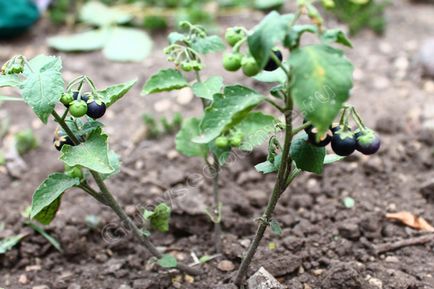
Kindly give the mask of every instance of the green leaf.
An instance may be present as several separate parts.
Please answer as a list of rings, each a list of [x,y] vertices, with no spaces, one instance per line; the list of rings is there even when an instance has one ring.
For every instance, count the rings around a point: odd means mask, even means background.
[[[352,44],[350,40],[349,40],[344,32],[339,29],[332,29],[325,31],[325,32],[321,37],[322,41],[326,43],[335,42],[351,48],[352,48]]]
[[[255,91],[239,85],[225,87],[224,94],[215,94],[213,104],[206,109],[205,114],[201,123],[201,128],[202,132],[201,135],[193,139],[194,142],[199,143],[208,143],[217,137],[222,133],[232,128],[240,122],[241,122],[246,115],[264,99],[264,97]]]
[[[173,44],[179,41],[181,41],[185,39],[186,38],[185,35],[177,32],[171,32],[168,36],[168,38],[169,44]]]
[[[213,76],[215,77],[210,77],[210,78],[203,82],[197,82],[193,84],[192,89],[194,94],[199,97],[213,101],[213,98],[214,94],[221,92],[221,90],[223,86],[223,78],[219,76]]]
[[[284,45],[289,48],[292,49],[299,46],[300,42],[302,36],[305,32],[316,33],[318,29],[316,25],[308,24],[303,24],[301,25],[296,25],[292,26],[289,32],[286,36],[284,41]]]
[[[272,230],[272,232],[279,236],[282,234],[282,229],[278,221],[274,219],[272,219],[270,223],[270,226]]]
[[[112,173],[106,174],[101,174],[101,175],[104,180],[109,178],[119,173],[120,173],[121,163],[119,155],[116,154],[113,150],[109,150],[108,155],[110,166],[112,167],[114,171]]]
[[[284,0],[255,0],[254,3],[255,10],[256,9],[261,10],[265,10],[280,9],[284,2]]]
[[[272,50],[278,43],[282,41],[289,30],[289,26],[290,22],[294,17],[292,14],[282,15],[275,11],[273,11],[266,16],[254,29],[253,33],[248,36],[248,44],[250,52],[255,59],[258,64],[261,68],[265,66],[270,57]]]
[[[143,215],[145,219],[149,220],[152,228],[161,232],[167,232],[169,229],[169,225],[171,212],[171,208],[164,203],[161,203],[157,206],[156,206],[152,212],[145,210]]]
[[[0,75],[0,87],[19,87],[22,83],[22,82],[17,75]]]
[[[352,80],[353,66],[343,55],[341,51],[326,45],[311,45],[299,49],[293,50],[290,56],[290,60],[292,75],[291,93],[294,99],[295,103],[309,121],[319,130],[319,134],[325,133],[339,112],[343,104],[349,97],[349,93],[352,86]]]
[[[67,165],[72,167],[79,165],[86,168],[90,169],[103,174],[112,174],[115,170],[110,163],[108,150],[107,135],[102,132],[101,128],[98,128],[90,134],[86,142],[82,143],[78,146],[74,146],[64,145],[62,149],[60,159],[64,161]]]
[[[285,72],[280,68],[277,69],[273,71],[266,71],[264,70],[255,76],[253,78],[258,81],[263,82],[277,82],[283,84],[288,80],[288,78]],[[282,64],[287,65],[287,62]]]
[[[0,254],[4,254],[18,244],[26,235],[22,234],[21,234],[19,235],[18,235],[6,238],[0,241]]]
[[[265,174],[274,173],[272,172],[277,172],[280,166],[281,162],[281,154],[277,155],[276,155],[274,160],[272,163],[270,160],[266,160],[265,162],[260,163],[255,166],[255,169],[259,172]]]
[[[177,266],[177,262],[176,258],[171,255],[167,254],[164,254],[157,262],[157,264],[164,268],[174,268]]]
[[[32,202],[30,218],[35,219],[39,221],[44,224],[50,223],[54,216],[57,211],[58,207],[60,203],[60,199],[63,193],[67,190],[79,184],[81,180],[73,178],[61,173],[54,173],[47,178],[37,189],[33,195]]]
[[[225,148],[220,148],[216,146],[214,141],[213,141],[208,144],[209,150],[213,153],[211,154],[215,155],[221,167],[222,166],[226,163],[226,162],[230,155],[231,151],[231,147],[229,146]]]
[[[307,140],[308,138],[306,133],[302,132],[295,137],[291,145],[290,152],[292,158],[298,168],[304,171],[320,174],[323,172],[325,153],[325,147],[317,147],[311,144]]]
[[[203,144],[199,144],[192,142],[192,139],[200,135],[200,120],[196,118],[191,118],[184,121],[182,125],[181,130],[177,133],[175,141],[177,150],[184,155],[190,157],[201,157],[205,158],[208,154],[208,146]]]
[[[142,95],[146,95],[148,94],[174,90],[180,89],[189,85],[187,81],[182,74],[182,73],[175,69],[163,69],[158,72],[150,77],[145,84],[142,91]]]
[[[79,51],[91,51],[98,50],[102,49],[105,45],[110,35],[109,29],[100,29],[98,30],[94,30],[68,35],[61,35],[48,38],[47,42],[50,47],[60,51],[70,52]]]
[[[59,241],[55,238],[49,234],[41,227],[31,222],[27,222],[26,224],[34,230],[40,234],[55,248],[60,252],[63,252]]]
[[[334,163],[344,159],[345,157],[334,154],[328,154],[325,156],[324,163],[325,165]]]
[[[113,61],[124,62],[139,62],[144,60],[148,56],[151,51],[152,47],[152,41],[146,32],[133,28],[125,28],[117,27],[113,29],[107,42],[104,47],[103,52],[104,56],[108,59]]]
[[[108,108],[120,99],[136,84],[137,80],[138,79],[135,79],[130,81],[110,86],[102,90],[98,90],[97,92],[102,98],[102,99]]]
[[[40,67],[40,71],[34,69],[34,73],[30,74],[24,82],[21,92],[24,100],[32,109],[42,122],[46,124],[50,115],[53,111],[55,106],[59,101],[64,89],[64,82],[56,63],[50,63],[45,66]]]
[[[222,51],[226,48],[222,40],[219,36],[213,35],[211,36],[207,36],[203,38],[199,38],[199,37],[195,38],[191,44],[192,48],[196,51],[201,54],[207,54],[209,53]]]
[[[32,69],[31,71],[26,65],[24,71],[24,75],[28,76],[34,73],[47,71],[48,70],[54,70],[60,72],[62,69],[62,64],[61,59],[60,57],[43,55],[38,55],[29,61],[30,66]]]
[[[112,24],[123,24],[128,22],[133,19],[133,15],[122,10],[116,8],[112,8],[108,7],[100,2],[95,1],[91,1],[84,4],[81,9],[80,14],[80,19],[84,22],[91,25],[100,26],[108,26]]]
[[[269,139],[270,133],[277,131],[276,124],[278,121],[272,116],[264,114],[260,112],[250,112],[239,124],[235,126],[235,130],[242,132],[243,136],[243,140],[240,149],[246,151],[252,151],[256,147],[260,145]]]

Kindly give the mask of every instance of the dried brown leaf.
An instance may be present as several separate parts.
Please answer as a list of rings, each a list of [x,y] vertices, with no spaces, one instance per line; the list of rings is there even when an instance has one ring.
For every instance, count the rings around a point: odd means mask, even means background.
[[[386,214],[386,218],[390,220],[393,220],[398,221],[404,224],[405,225],[420,231],[434,232],[434,227],[429,224],[425,219],[419,216],[417,216],[409,212],[405,211],[401,211],[401,212],[394,213],[390,213]]]

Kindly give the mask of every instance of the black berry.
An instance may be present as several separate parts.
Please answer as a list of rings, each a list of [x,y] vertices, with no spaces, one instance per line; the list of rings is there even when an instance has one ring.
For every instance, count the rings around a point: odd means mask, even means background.
[[[265,71],[273,71],[277,69],[279,67],[277,63],[271,58],[270,58],[264,68]],[[281,63],[283,59],[282,52],[280,50],[276,49],[277,50],[273,50],[273,52],[277,58],[278,58]]]
[[[97,103],[99,102],[93,100],[87,104],[88,109],[87,111],[87,115],[92,118],[95,119],[101,118],[105,114],[106,110],[106,106],[105,103],[101,102]]]
[[[344,156],[348,156],[352,154],[355,150],[356,148],[356,140],[355,140],[353,132],[349,130],[345,130],[339,129],[341,130],[336,131],[332,138],[331,145],[333,150],[337,155]]]
[[[381,146],[381,141],[377,134],[371,130],[366,130],[368,131],[361,132],[361,131],[356,133],[356,149],[363,154],[367,155],[371,155],[377,153]]]

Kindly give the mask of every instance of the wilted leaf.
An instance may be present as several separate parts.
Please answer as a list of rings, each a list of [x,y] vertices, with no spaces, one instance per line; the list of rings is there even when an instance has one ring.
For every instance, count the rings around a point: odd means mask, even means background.
[[[425,219],[419,216],[417,216],[409,212],[405,211],[400,211],[402,212],[394,213],[387,213],[386,216],[387,219],[392,220],[398,221],[408,226],[417,230],[423,231],[434,232],[434,227],[429,224]]]

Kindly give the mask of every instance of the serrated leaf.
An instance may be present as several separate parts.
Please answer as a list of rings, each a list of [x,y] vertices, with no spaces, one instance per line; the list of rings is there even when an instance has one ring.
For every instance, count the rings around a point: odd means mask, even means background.
[[[292,142],[290,150],[291,157],[296,164],[297,168],[302,170],[318,174],[321,174],[323,171],[325,154],[326,154],[324,147],[317,147],[311,144],[307,140],[308,138],[306,133],[302,132],[295,137]]]
[[[137,80],[138,79],[135,79],[130,81],[110,86],[102,90],[98,90],[97,92],[102,98],[102,99],[108,108],[120,99],[136,84]]]
[[[270,223],[270,226],[272,230],[272,232],[279,236],[282,234],[282,229],[278,221],[274,219],[272,219]]]
[[[19,235],[8,237],[0,241],[0,254],[4,254],[18,244],[25,236],[24,234],[21,234]]]
[[[104,56],[108,59],[113,61],[126,62],[138,62],[142,61],[150,54],[152,47],[152,41],[146,32],[134,28],[130,28],[116,27],[111,32],[110,36],[107,42],[104,47],[103,52]]]
[[[196,51],[201,54],[207,54],[209,53],[222,51],[226,48],[222,40],[219,36],[213,35],[211,36],[207,36],[203,38],[198,37],[193,40],[191,44],[192,48]]]
[[[177,151],[178,151],[184,155],[190,157],[206,157],[208,154],[208,146],[203,144],[199,144],[192,142],[192,139],[200,135],[200,120],[196,118],[191,118],[184,121],[180,130],[177,134],[175,139],[176,147]]]
[[[148,94],[174,90],[180,89],[188,86],[188,82],[184,77],[178,70],[174,69],[163,69],[158,72],[150,77],[145,84],[142,91],[142,95],[146,95]]]
[[[156,206],[152,212],[150,211],[145,210],[144,214],[143,215],[146,220],[149,220],[152,228],[161,232],[167,232],[169,229],[169,225],[171,212],[171,208],[164,203],[161,203],[157,206]]]
[[[17,75],[0,75],[0,87],[19,87],[22,83],[22,82]]]
[[[265,98],[255,91],[239,85],[225,87],[224,94],[215,94],[213,104],[206,109],[205,114],[201,123],[201,135],[193,139],[194,142],[199,143],[208,143],[217,137],[223,132],[229,130],[242,121],[245,116]]]
[[[352,86],[352,80],[353,66],[343,55],[341,51],[326,45],[313,45],[293,50],[290,56],[290,60],[292,75],[291,93],[295,103],[305,116],[318,130],[321,135],[328,130],[330,125],[336,117],[342,107],[342,105],[349,97],[349,93]]]
[[[30,74],[23,84],[21,92],[24,100],[32,109],[42,122],[46,124],[49,116],[53,111],[55,106],[59,101],[64,89],[64,82],[61,74],[55,65],[48,69],[44,69],[47,67],[41,67],[41,71]]]
[[[107,135],[103,133],[101,129],[99,128],[90,134],[86,142],[82,143],[78,146],[74,146],[64,145],[62,149],[60,159],[64,161],[67,165],[72,167],[79,165],[86,168],[90,169],[103,174],[112,174],[115,170],[110,163],[108,150]]]
[[[264,114],[260,112],[250,112],[239,124],[235,126],[235,130],[242,132],[243,136],[243,140],[240,149],[246,151],[252,151],[256,147],[260,145],[269,139],[270,133],[275,132],[277,120],[272,116]]]
[[[91,1],[84,4],[80,11],[80,18],[82,21],[91,25],[100,26],[108,26],[112,24],[123,24],[129,22],[134,16],[120,9],[107,7],[107,6],[100,2],[95,1]]]
[[[325,165],[334,163],[344,159],[345,157],[334,154],[328,154],[325,156],[324,163]]]
[[[70,52],[79,51],[91,51],[98,50],[102,49],[105,45],[109,38],[110,34],[109,30],[105,29],[98,30],[94,30],[68,35],[60,35],[48,38],[47,42],[50,47],[60,51]]]
[[[316,33],[318,29],[316,25],[308,24],[303,24],[299,25],[295,25],[290,28],[289,32],[286,36],[284,40],[284,45],[289,48],[294,48],[298,46],[299,46],[302,35],[307,32],[314,33]]]
[[[164,254],[157,262],[157,264],[161,266],[163,268],[174,268],[177,266],[177,262],[176,258],[171,255],[167,254]]]
[[[265,66],[270,57],[272,50],[278,43],[282,41],[289,30],[289,26],[290,22],[295,16],[291,14],[281,15],[278,12],[274,11],[268,14],[254,29],[252,33],[248,37],[248,44],[250,52],[255,59],[258,64],[261,68]]]
[[[214,94],[221,92],[221,90],[223,86],[223,78],[219,76],[213,76],[215,77],[210,77],[210,78],[203,82],[197,82],[192,85],[192,89],[194,94],[199,97],[213,101],[213,98]]]
[[[351,48],[352,48],[352,44],[344,32],[339,29],[332,29],[325,31],[321,38],[325,43],[335,42]]]
[[[31,71],[27,66],[25,66],[23,74],[27,76],[33,74],[33,73],[42,72],[48,70],[55,70],[60,72],[62,68],[62,63],[60,57],[43,55],[39,55],[29,60],[29,64],[32,69]]]
[[[31,209],[30,218],[36,219],[42,223],[47,224],[51,222],[54,217],[60,203],[59,199],[65,191],[79,184],[81,180],[73,178],[61,173],[54,173],[47,178],[36,190],[33,196]]]

